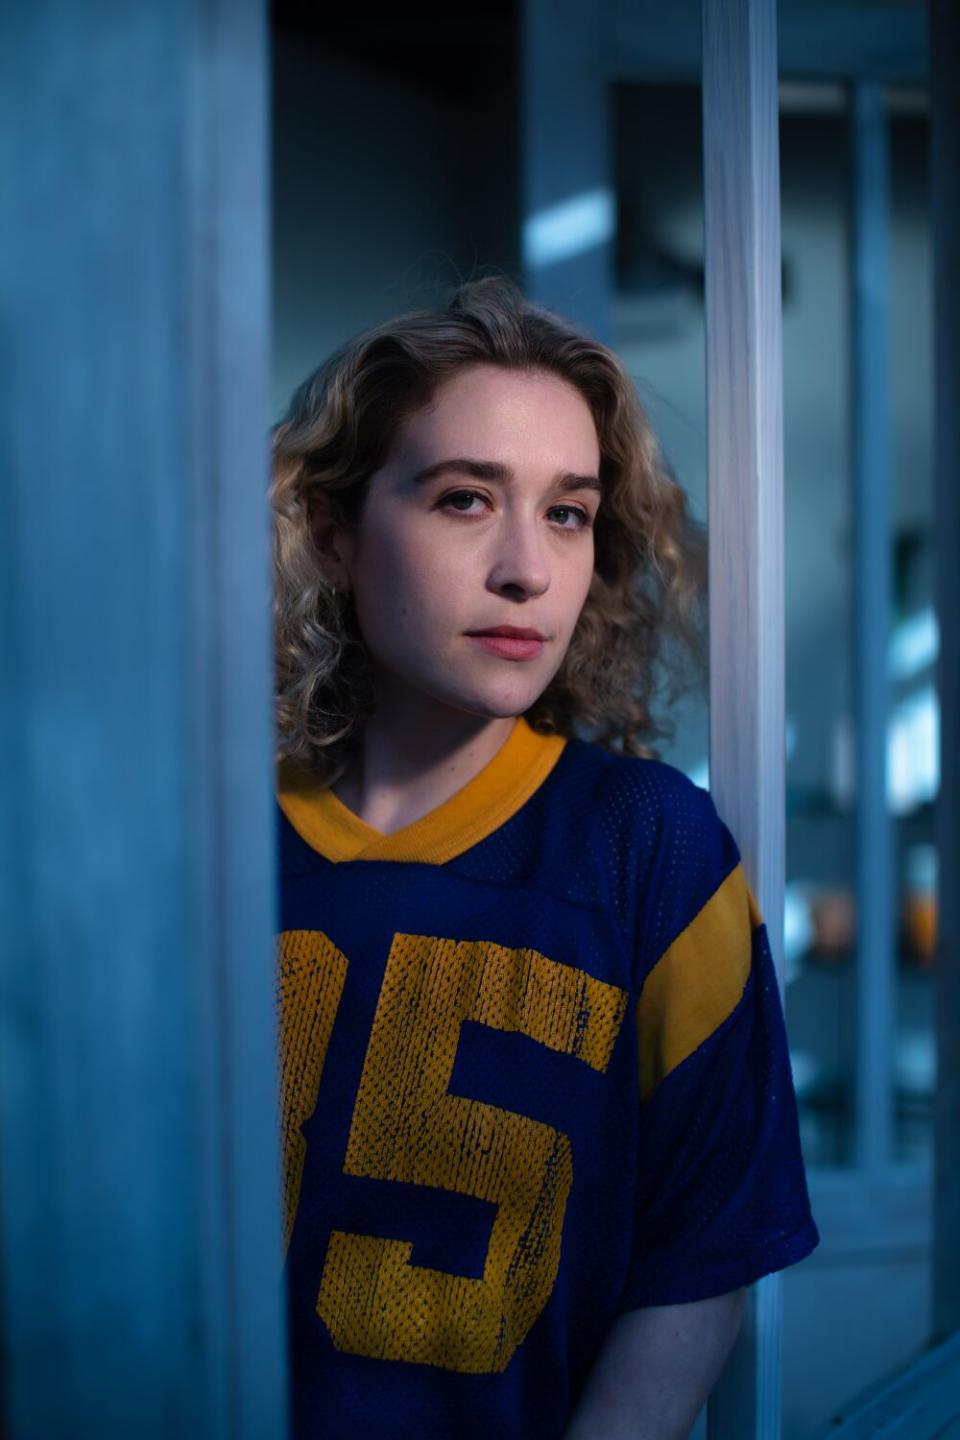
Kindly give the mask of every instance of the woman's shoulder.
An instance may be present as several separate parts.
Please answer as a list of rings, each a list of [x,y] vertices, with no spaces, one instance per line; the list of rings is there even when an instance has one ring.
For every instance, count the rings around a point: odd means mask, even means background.
[[[566,746],[564,782],[557,785],[545,824],[554,845],[561,836],[568,852],[577,857],[578,868],[593,875],[598,891],[612,896],[622,924],[632,932],[641,921],[643,909],[666,887],[685,884],[692,871],[719,871],[726,863],[727,842],[710,794],[682,769],[660,758],[620,754],[578,737]]]
[[[715,813],[711,794],[684,770],[668,761],[652,756],[622,754],[580,736],[568,741],[570,769],[590,779],[598,801],[606,812],[620,815],[647,828],[673,825],[689,815],[707,817]]]

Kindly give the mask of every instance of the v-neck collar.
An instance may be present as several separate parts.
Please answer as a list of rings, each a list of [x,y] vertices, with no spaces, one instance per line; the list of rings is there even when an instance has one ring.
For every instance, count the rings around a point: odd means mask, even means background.
[[[301,838],[325,858],[336,862],[356,859],[410,861],[440,864],[464,852],[498,828],[517,812],[549,775],[566,746],[566,736],[537,734],[520,715],[503,746],[476,775],[438,807],[391,834],[383,834],[356,815],[327,787],[317,785],[315,779],[289,766],[281,766],[278,799],[281,809]]]

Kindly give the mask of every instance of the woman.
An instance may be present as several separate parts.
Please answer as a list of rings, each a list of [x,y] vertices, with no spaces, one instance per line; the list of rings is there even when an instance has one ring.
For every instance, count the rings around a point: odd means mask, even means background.
[[[808,1202],[783,1022],[768,940],[731,836],[706,793],[650,749],[659,664],[702,659],[703,546],[617,357],[494,276],[461,286],[445,310],[406,315],[357,338],[300,387],[274,441],[281,888],[279,959],[286,1257],[294,1435],[326,1436],[684,1437],[734,1343],[746,1284],[804,1257],[819,1240]]]

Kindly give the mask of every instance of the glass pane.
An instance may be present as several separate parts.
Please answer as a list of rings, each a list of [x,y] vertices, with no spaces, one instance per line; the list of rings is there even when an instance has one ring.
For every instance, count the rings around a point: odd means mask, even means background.
[[[852,534],[847,402],[849,286],[846,240],[847,177],[845,117],[839,107],[819,104],[811,92],[785,90],[781,111],[785,493],[787,774],[787,827],[785,949],[788,1019],[805,1154],[810,1167],[844,1165],[851,1161],[856,1004],[853,965],[855,854],[852,753],[851,558]]]
[[[809,1265],[786,1273],[784,1287],[784,1440],[813,1440],[866,1389],[894,1374],[919,1352],[929,1336],[932,1101],[935,1068],[932,1017],[935,854],[933,843],[937,709],[933,684],[936,632],[932,609],[930,243],[927,192],[927,120],[922,100],[888,96],[891,171],[888,292],[878,298],[890,306],[890,413],[885,419],[891,446],[890,549],[892,588],[887,644],[892,702],[886,725],[887,807],[892,827],[894,896],[875,885],[857,897],[855,538],[851,457],[852,413],[851,212],[850,121],[840,89],[786,86],[782,93],[781,166],[783,194],[785,423],[788,647],[787,1015],[813,1199],[823,1243]],[[859,1100],[856,1094],[858,1031],[864,1013],[857,987],[882,984],[882,955],[857,956],[858,910],[887,899],[893,934],[892,1035],[885,1082]],[[860,1168],[864,1127],[881,1106],[893,1116],[889,1151],[873,1173]]]

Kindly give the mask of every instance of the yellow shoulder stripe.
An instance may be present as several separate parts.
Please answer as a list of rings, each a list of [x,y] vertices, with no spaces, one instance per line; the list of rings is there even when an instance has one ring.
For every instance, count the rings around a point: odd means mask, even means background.
[[[702,1044],[735,1008],[743,993],[750,972],[753,929],[761,923],[760,913],[745,877],[742,864],[738,863],[694,918],[659,959],[646,978],[637,1005],[637,1027],[641,1102],[646,1102],[663,1079]]]

